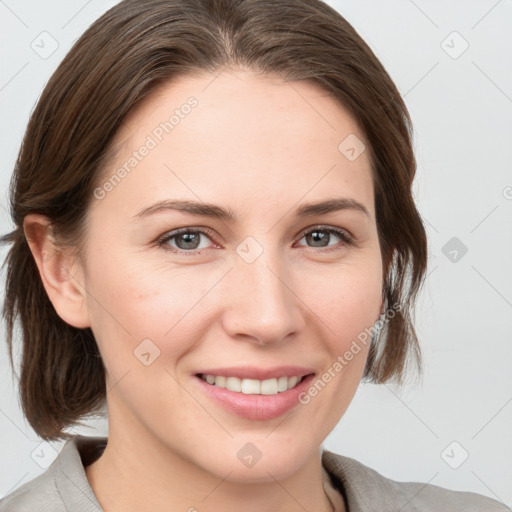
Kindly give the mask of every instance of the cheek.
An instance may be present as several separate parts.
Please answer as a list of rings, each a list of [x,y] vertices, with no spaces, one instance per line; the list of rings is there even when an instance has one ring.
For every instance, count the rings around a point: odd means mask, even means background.
[[[363,331],[373,325],[379,317],[382,303],[382,270],[380,261],[378,257],[372,258],[368,257],[358,261],[354,258],[353,262],[348,261],[340,265],[328,267],[317,268],[315,272],[304,272],[301,281],[300,292],[304,302],[321,321],[319,325],[323,326],[326,337],[331,340],[332,349],[340,351]]]
[[[198,322],[198,312],[202,311],[201,301],[224,273],[223,269],[213,269],[196,270],[192,267],[177,268],[159,263],[155,265],[145,263],[139,258],[131,258],[120,255],[102,264],[99,260],[91,260],[91,271],[87,286],[91,291],[89,305],[95,335],[106,356],[115,350],[118,359],[121,349],[129,353],[137,348],[144,339],[151,339],[164,356],[174,358],[187,351],[201,332],[203,327],[207,322]],[[195,321],[189,322],[193,316]]]

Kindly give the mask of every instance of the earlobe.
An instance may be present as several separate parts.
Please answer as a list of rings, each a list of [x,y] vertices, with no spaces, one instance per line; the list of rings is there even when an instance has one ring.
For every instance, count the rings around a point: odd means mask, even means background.
[[[30,214],[25,217],[23,225],[24,233],[38,269],[45,290],[57,313],[65,322],[77,328],[91,327],[87,308],[86,293],[83,282],[83,273],[80,266],[74,257],[67,251],[57,245],[53,236],[49,219],[43,215],[35,214]]]

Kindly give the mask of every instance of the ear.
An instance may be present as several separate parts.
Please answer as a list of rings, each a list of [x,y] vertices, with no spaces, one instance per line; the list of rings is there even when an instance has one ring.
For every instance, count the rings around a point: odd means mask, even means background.
[[[50,300],[60,318],[73,327],[82,328],[90,327],[89,315],[87,310],[86,291],[84,286],[83,271],[77,259],[71,256],[70,252],[57,245],[53,236],[49,219],[43,215],[35,214],[30,214],[25,217],[23,225],[24,233],[38,269],[43,285]]]

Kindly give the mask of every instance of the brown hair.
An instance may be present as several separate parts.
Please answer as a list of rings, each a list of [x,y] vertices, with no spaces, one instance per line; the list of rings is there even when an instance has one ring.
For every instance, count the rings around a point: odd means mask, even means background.
[[[104,368],[91,328],[77,329],[60,319],[48,298],[22,229],[25,216],[30,213],[47,215],[57,235],[69,245],[78,247],[95,185],[108,157],[114,137],[131,108],[162,84],[185,74],[201,71],[216,72],[223,68],[245,68],[260,73],[277,75],[288,81],[304,80],[319,85],[343,104],[356,120],[368,142],[374,181],[376,218],[385,274],[383,296],[387,308],[394,308],[395,313],[372,343],[363,378],[378,384],[392,379],[402,382],[409,359],[421,369],[420,349],[410,313],[424,278],[427,256],[426,234],[411,191],[416,165],[413,152],[411,120],[400,94],[380,62],[350,24],[336,11],[318,0],[124,0],[98,19],[78,40],[48,82],[29,121],[11,182],[11,213],[16,229],[0,238],[0,242],[12,244],[7,257],[7,277],[4,309],[11,360],[16,319],[20,321],[23,346],[20,382],[21,403],[27,419],[38,435],[47,440],[68,437],[63,430],[101,407],[106,396]]]

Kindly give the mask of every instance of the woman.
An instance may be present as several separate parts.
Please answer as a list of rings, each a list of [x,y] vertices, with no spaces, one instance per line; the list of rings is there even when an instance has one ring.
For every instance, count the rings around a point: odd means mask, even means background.
[[[0,501],[0,510],[144,510],[373,511],[507,510],[502,504],[476,494],[450,491],[429,484],[394,482],[353,459],[322,450],[320,445],[345,412],[362,378],[377,383],[402,380],[408,361],[420,364],[420,354],[410,312],[424,277],[427,249],[425,232],[410,191],[415,171],[408,112],[392,81],[366,44],[340,15],[319,1],[127,0],[105,13],[78,41],[50,80],[31,118],[15,170],[12,188],[12,212],[16,229],[2,239],[10,244],[5,309],[11,348],[15,316],[19,315],[23,337],[21,396],[26,419],[44,440],[66,438],[66,429],[108,404],[108,439],[72,436],[48,471]]]

